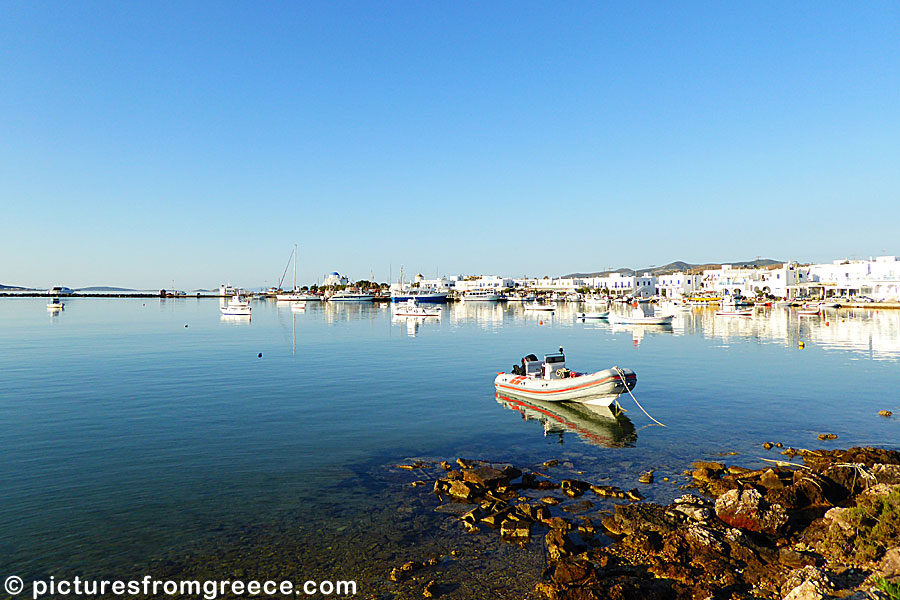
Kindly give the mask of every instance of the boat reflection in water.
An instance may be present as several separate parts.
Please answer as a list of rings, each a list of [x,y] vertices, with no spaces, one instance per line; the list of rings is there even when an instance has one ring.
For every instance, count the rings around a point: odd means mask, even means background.
[[[519,412],[524,420],[535,420],[540,422],[543,426],[545,436],[553,434],[558,435],[561,444],[565,432],[575,433],[583,442],[604,447],[619,447],[632,445],[636,441],[637,437],[633,424],[617,406],[597,406],[580,403],[558,402],[544,402],[537,400],[527,400],[495,393],[497,402],[509,409]]]
[[[432,324],[439,324],[440,320],[439,318],[420,317],[408,316],[392,315],[391,321],[392,325],[405,325],[407,334],[410,337],[416,337],[420,327],[427,323]]]
[[[251,317],[249,314],[245,315],[226,315],[222,314],[224,315],[220,315],[220,322],[225,323],[232,325],[249,325],[251,322]]]

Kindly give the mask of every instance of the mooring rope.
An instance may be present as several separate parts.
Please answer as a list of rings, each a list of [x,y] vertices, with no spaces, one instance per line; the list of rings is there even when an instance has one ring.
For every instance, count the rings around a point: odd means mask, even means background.
[[[628,385],[627,380],[623,371],[617,366],[612,367],[617,373],[622,381],[624,385],[626,390],[629,394],[636,404],[644,414],[654,422],[661,426],[665,427],[665,425],[650,415],[642,406],[638,401],[631,391]]]

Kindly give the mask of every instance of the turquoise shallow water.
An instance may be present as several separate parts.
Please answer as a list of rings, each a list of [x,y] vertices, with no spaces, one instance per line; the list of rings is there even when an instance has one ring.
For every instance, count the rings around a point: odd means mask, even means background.
[[[590,477],[633,488],[637,472],[651,468],[676,476],[691,460],[733,450],[744,463],[778,457],[759,448],[765,440],[800,447],[821,447],[817,433],[836,433],[840,438],[830,446],[900,445],[900,420],[876,416],[882,408],[900,414],[900,311],[840,310],[813,319],[780,309],[763,310],[752,319],[722,318],[702,309],[677,317],[672,328],[613,327],[603,322],[576,323],[574,306],[552,315],[527,316],[519,305],[451,304],[440,321],[393,320],[386,305],[310,305],[302,314],[268,301],[255,301],[251,321],[221,318],[216,300],[69,299],[61,315],[48,315],[44,299],[2,299],[0,303],[0,534],[0,573],[47,573],[63,567],[84,573],[131,569],[171,548],[182,548],[221,531],[334,512],[347,520],[368,510],[371,469],[416,456],[443,458],[471,456],[523,464],[558,456],[576,462]],[[495,371],[506,370],[524,354],[551,352],[564,345],[572,369],[593,370],[620,364],[638,372],[636,395],[645,408],[668,427],[654,427],[627,397],[620,400],[629,413],[624,426],[589,414],[508,407],[495,398],[492,383]],[[676,493],[659,485],[643,490],[651,497]]]

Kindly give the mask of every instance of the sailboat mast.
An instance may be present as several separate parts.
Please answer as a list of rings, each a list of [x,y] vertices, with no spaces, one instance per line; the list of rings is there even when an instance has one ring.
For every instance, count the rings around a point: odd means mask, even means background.
[[[293,290],[296,291],[297,287],[297,281],[296,277],[297,273],[297,245],[295,242],[294,253],[294,263],[293,286]]]

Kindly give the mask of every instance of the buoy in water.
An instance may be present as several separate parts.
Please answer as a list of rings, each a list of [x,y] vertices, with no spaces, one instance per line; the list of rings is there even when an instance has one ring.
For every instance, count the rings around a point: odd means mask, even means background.
[[[825,324],[827,326],[831,325],[830,324],[827,320]]]
[[[802,341],[801,340],[798,344],[798,347],[802,349],[803,348],[805,347],[805,343]]]
[[[188,324],[185,324],[184,327],[187,328],[188,328]]]
[[[540,322],[539,320],[539,325],[542,325],[543,323],[542,319]]]
[[[262,357],[262,353],[258,353],[258,358],[261,358]]]

